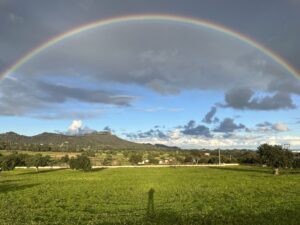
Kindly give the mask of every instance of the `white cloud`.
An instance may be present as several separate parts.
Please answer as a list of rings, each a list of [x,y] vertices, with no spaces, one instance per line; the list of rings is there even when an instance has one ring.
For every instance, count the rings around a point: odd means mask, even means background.
[[[66,133],[68,135],[83,135],[85,134],[94,132],[95,130],[89,128],[85,126],[83,126],[83,124],[82,120],[73,120],[68,129]]]
[[[78,134],[80,129],[81,129],[83,124],[81,120],[73,120],[71,124],[68,129],[68,133],[71,134]]]
[[[167,132],[168,138],[161,139],[156,137],[151,139],[151,137],[147,138],[139,139],[139,138],[132,140],[136,142],[141,143],[162,144],[172,146],[177,146],[185,149],[192,148],[200,149],[203,148],[213,149],[217,148],[226,149],[240,148],[253,149],[255,150],[259,145],[265,143],[282,145],[285,144],[290,144],[292,149],[299,148],[300,146],[300,137],[298,136],[267,135],[249,134],[251,133],[243,134],[234,134],[226,138],[222,135],[216,135],[211,138],[195,136],[183,135],[180,128],[176,128]],[[281,129],[282,131],[288,129],[284,124],[278,123],[277,129]]]
[[[282,132],[289,131],[289,130],[288,126],[284,123],[280,123],[282,122],[278,123],[277,123],[272,126],[272,127],[274,130]]]

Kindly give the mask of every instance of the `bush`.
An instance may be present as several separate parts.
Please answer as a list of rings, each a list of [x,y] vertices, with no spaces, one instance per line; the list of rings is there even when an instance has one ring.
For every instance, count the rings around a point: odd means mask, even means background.
[[[5,156],[0,159],[0,166],[3,171],[7,171],[12,170],[15,168],[16,164],[16,156],[15,158],[14,154],[9,155]]]
[[[112,155],[107,155],[103,161],[103,165],[107,166],[112,165],[112,161],[113,161]]]
[[[300,168],[300,158],[295,158],[293,161],[293,168]]]
[[[130,162],[133,164],[137,164],[142,161],[143,161],[143,157],[142,154],[132,154],[129,159],[129,163]]]
[[[48,156],[42,156],[42,154],[35,154],[37,155],[29,156],[25,159],[25,163],[27,167],[32,167],[30,166],[36,167],[37,173],[39,168],[40,167],[48,166],[49,165],[51,160],[50,161],[50,156],[46,155]]]
[[[219,162],[219,157],[217,156],[211,156],[208,161],[208,164],[218,164]]]
[[[90,171],[92,168],[91,162],[89,158],[88,157],[84,155],[80,155],[80,156],[75,157],[77,158],[72,157],[69,161],[69,165],[71,169],[87,171]]]
[[[66,154],[65,156],[61,157],[60,162],[64,163],[68,163],[70,159],[69,160],[69,155]]]
[[[14,153],[9,155],[3,156],[0,159],[0,167],[3,171],[8,170],[12,170],[17,166],[25,166],[25,160],[30,156],[26,154],[20,154]]]

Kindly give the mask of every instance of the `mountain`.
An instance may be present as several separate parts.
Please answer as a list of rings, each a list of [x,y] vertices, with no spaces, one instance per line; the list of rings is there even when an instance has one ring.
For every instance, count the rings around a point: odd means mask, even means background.
[[[6,133],[0,134],[0,149],[22,150],[45,151],[69,151],[92,150],[145,150],[164,149],[163,147],[159,147],[154,145],[146,144],[140,144],[124,140],[114,135],[109,132],[94,132],[82,135],[69,135],[54,133],[43,133],[33,136],[28,136],[20,135],[11,131]]]

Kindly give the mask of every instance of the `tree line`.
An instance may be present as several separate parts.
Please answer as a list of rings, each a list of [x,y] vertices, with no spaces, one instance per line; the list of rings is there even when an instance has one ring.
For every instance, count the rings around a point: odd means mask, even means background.
[[[300,168],[300,154],[295,154],[279,145],[262,144],[257,149],[257,151],[237,150],[223,150],[220,158],[222,163],[234,163],[258,165],[265,165],[274,168],[274,174],[278,176],[280,168]],[[185,150],[183,151],[123,151],[122,154],[125,159],[132,165],[145,164],[151,164],[153,165],[162,163],[171,165],[182,164],[218,164],[219,160],[218,151]],[[96,156],[95,152],[89,150],[84,152],[80,155],[69,158],[68,154],[58,159],[50,158],[52,157],[39,154],[34,155],[13,153],[13,154],[2,156],[0,154],[0,166],[1,170],[11,170],[18,166],[35,167],[38,172],[39,167],[47,166],[62,165],[60,164],[68,165],[71,169],[87,171],[92,170],[92,164],[90,159]],[[101,163],[103,165],[114,165],[114,157],[120,152],[107,150],[105,154],[106,156]]]

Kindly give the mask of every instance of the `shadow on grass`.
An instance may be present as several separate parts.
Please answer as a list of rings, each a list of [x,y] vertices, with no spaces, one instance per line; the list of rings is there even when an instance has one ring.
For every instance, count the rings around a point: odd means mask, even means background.
[[[271,168],[263,168],[252,166],[254,167],[250,167],[244,168],[246,167],[241,168],[235,167],[209,167],[210,169],[219,170],[227,171],[242,172],[257,173],[268,174],[273,175],[273,169]],[[300,171],[298,170],[284,169],[280,169],[280,175],[296,175],[300,174]]]
[[[2,184],[16,182],[20,180],[3,180],[1,181],[0,182],[0,186]]]
[[[0,194],[3,193],[5,193],[23,190],[34,187],[39,185],[38,183],[34,184],[30,184],[22,185],[15,183],[4,184],[0,183]]]
[[[28,172],[17,174],[18,176],[23,175],[27,175],[38,174],[42,174],[54,172],[63,170],[67,170],[68,168],[51,169],[45,169],[41,168],[41,170],[40,168],[38,173],[36,170]]]
[[[94,168],[89,172],[97,172],[102,171],[107,169],[105,168]]]
[[[272,174],[272,169],[264,168],[252,167],[246,168],[230,167],[209,167],[210,169],[217,170],[228,171],[241,172],[258,173],[268,174]]]

